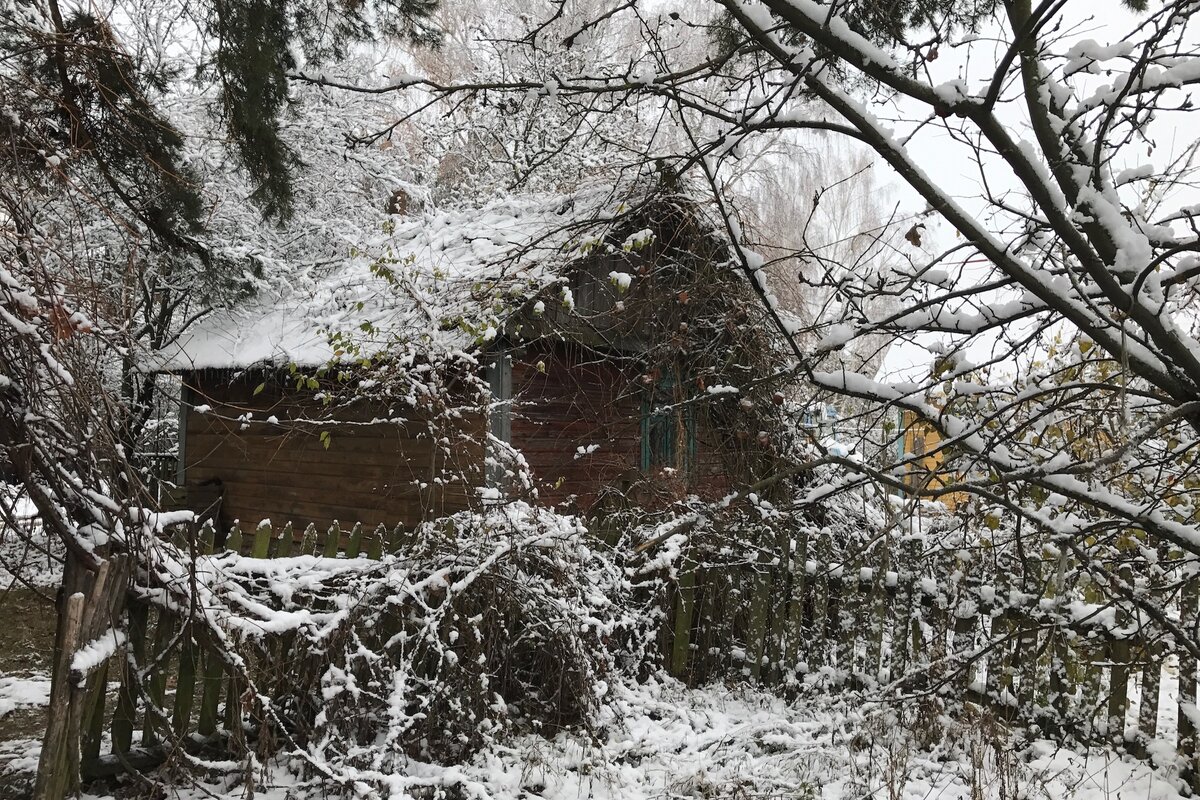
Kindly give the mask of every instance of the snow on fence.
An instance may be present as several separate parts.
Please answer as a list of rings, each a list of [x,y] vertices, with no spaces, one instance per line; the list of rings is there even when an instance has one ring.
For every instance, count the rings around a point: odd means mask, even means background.
[[[1113,602],[1114,590],[1091,583],[1064,585],[1064,557],[1047,553],[1008,558],[989,546],[967,549],[932,545],[925,539],[876,540],[853,557],[838,557],[831,536],[784,532],[779,542],[761,543],[757,559],[736,564],[706,564],[700,548],[680,552],[669,631],[664,635],[670,671],[694,684],[740,671],[749,680],[786,687],[851,687],[879,697],[939,697],[952,703],[967,702],[1037,736],[1070,737],[1087,744],[1107,743],[1163,766],[1173,763],[1200,790],[1197,747],[1197,660],[1174,634],[1197,630],[1200,583],[1179,561],[1179,579],[1154,597],[1138,589],[1147,606],[1168,610],[1162,619],[1130,612],[1128,604]],[[1114,567],[1114,579],[1135,585],[1127,567]]]
[[[835,558],[831,537],[783,534],[754,560],[717,565],[684,544],[665,583],[667,607],[660,639],[664,664],[679,678],[696,683],[740,672],[746,679],[796,690],[802,685],[867,689],[881,696],[935,696],[972,703],[1015,725],[1034,726],[1041,735],[1069,735],[1084,741],[1106,740],[1136,755],[1161,762],[1171,748],[1177,752],[1181,769],[1196,779],[1196,661],[1185,648],[1172,649],[1162,630],[1103,601],[1083,602],[1079,591],[1064,592],[1053,575],[1029,589],[1046,564],[1013,569],[952,549],[923,548],[916,542],[869,547],[853,558]],[[85,779],[154,766],[177,746],[206,757],[243,753],[254,745],[245,738],[254,727],[240,674],[226,663],[229,655],[186,633],[185,608],[175,612],[130,594],[127,631],[110,631],[107,621],[118,617],[120,599],[108,591],[125,581],[98,578],[80,591],[79,608],[107,610],[86,620],[68,621],[59,669],[71,670],[71,699],[52,707],[46,747],[62,747],[61,761],[51,752],[44,765],[77,763]],[[384,552],[402,551],[411,533],[402,528],[304,530],[265,523],[248,535],[234,527],[222,547],[260,559],[305,555],[378,558]],[[288,640],[277,636],[247,668],[266,682],[288,680],[270,661],[286,661]],[[1172,600],[1181,629],[1194,629],[1197,619],[1197,582],[1187,578]],[[214,529],[207,524],[184,546],[204,555],[219,549]],[[109,677],[120,681],[110,710],[105,690]],[[128,570],[127,560],[115,560],[112,570]],[[670,570],[660,562],[653,570],[660,578]]]
[[[39,767],[37,798],[60,798],[75,792],[80,776],[85,780],[158,766],[176,746],[198,754],[223,756],[246,751],[245,731],[251,729],[238,672],[229,667],[228,654],[187,633],[186,610],[172,611],[125,592],[131,559],[125,554],[105,561],[99,575],[82,574],[80,586],[67,586],[66,623],[56,646],[56,675],[69,675],[66,691],[53,691],[48,726]],[[401,550],[407,534],[404,529],[365,531],[360,524],[345,532],[336,524],[320,535],[313,525],[296,537],[290,523],[276,530],[267,522],[248,535],[235,526],[226,537],[222,547],[258,558],[278,558],[306,554],[337,558],[379,558],[384,550]],[[197,554],[211,554],[218,550],[215,529],[206,523],[189,543],[181,532],[175,541],[185,552],[194,546]],[[108,627],[127,603],[128,629],[121,632]],[[286,644],[281,640],[273,644],[280,655]],[[270,665],[260,663],[258,672],[265,674]]]

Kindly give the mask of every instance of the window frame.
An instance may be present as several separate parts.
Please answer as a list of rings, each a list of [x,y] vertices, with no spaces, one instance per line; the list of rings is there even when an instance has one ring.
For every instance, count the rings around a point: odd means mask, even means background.
[[[697,446],[694,406],[690,397],[682,397],[676,390],[677,384],[673,375],[667,374],[644,388],[641,395],[640,446],[640,466],[643,473],[648,473],[657,468],[670,468],[689,476],[695,471]],[[681,415],[684,428],[684,448],[678,448],[678,427]],[[654,413],[665,406],[680,406],[669,413]],[[683,386],[690,385],[684,381]]]

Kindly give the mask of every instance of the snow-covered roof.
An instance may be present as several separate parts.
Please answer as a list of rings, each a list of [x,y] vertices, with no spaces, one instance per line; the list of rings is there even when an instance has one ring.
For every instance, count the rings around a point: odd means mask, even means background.
[[[390,218],[388,229],[368,246],[348,244],[345,262],[290,276],[232,308],[217,310],[197,322],[173,344],[150,359],[149,366],[156,371],[273,366],[321,366],[338,359],[373,355],[404,341],[429,357],[467,350],[494,337],[510,313],[564,278],[566,269],[601,232],[592,221],[613,219],[622,207],[621,197],[610,187],[594,187],[571,195],[511,197],[474,209]]]

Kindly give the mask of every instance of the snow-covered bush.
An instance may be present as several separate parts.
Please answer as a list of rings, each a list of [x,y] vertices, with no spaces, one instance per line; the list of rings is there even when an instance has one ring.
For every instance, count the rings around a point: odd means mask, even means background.
[[[589,730],[597,723],[612,688],[637,667],[646,649],[623,568],[576,520],[515,502],[478,515],[467,512],[419,527],[401,552],[377,560],[316,558],[253,559],[231,554],[213,557],[200,572],[211,593],[209,618],[246,666],[256,697],[243,697],[259,721],[256,733],[259,754],[268,755],[286,741],[283,751],[299,755],[326,777],[356,775],[355,780],[383,780],[382,775],[410,772],[412,760],[452,765],[470,757],[481,747],[519,731],[551,733],[563,729]]]

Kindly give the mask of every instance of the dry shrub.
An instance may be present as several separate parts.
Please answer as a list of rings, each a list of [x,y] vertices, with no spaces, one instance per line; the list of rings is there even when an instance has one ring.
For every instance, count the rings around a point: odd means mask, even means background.
[[[296,611],[301,623],[281,633],[242,642],[240,649],[261,676],[259,692],[271,687],[270,706],[289,729],[287,736],[323,765],[384,773],[402,769],[410,759],[450,764],[465,760],[488,742],[517,730],[551,733],[564,728],[588,730],[594,725],[611,686],[637,667],[646,650],[624,571],[612,554],[575,521],[518,503],[480,514],[465,513],[420,528],[403,554],[378,561],[304,558],[261,561],[234,558],[221,572],[243,593],[252,590],[259,616],[281,618]],[[274,612],[261,611],[268,600]]]

